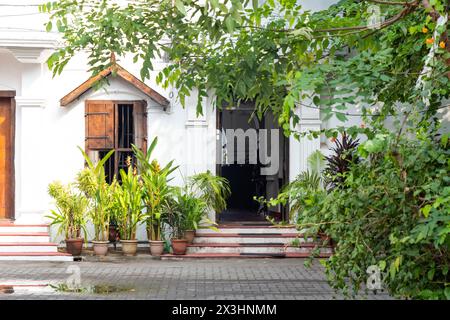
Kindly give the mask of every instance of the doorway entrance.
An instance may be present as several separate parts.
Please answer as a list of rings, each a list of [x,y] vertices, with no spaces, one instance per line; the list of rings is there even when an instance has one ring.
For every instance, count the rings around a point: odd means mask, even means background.
[[[14,141],[15,119],[15,91],[11,91],[0,91],[0,220],[14,220]]]
[[[272,114],[268,113],[261,119],[252,115],[254,108],[253,104],[247,104],[238,108],[217,110],[217,128],[220,133],[217,171],[219,175],[229,180],[231,188],[231,195],[227,202],[227,210],[218,215],[217,221],[222,223],[237,222],[250,222],[259,223],[267,221],[267,217],[274,218],[279,221],[287,219],[288,212],[284,206],[267,207],[254,199],[262,197],[267,199],[276,197],[281,189],[288,181],[289,140],[283,134]]]

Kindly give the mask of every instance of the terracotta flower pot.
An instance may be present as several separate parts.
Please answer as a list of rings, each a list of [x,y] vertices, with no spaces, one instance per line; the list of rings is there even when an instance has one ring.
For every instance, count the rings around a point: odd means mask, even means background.
[[[92,241],[93,245],[94,254],[97,256],[106,256],[108,252],[108,247],[109,241]]]
[[[120,240],[120,241],[122,245],[122,251],[125,256],[132,256],[136,255],[137,249],[138,240]]]
[[[164,241],[159,241],[151,240],[150,242],[149,240],[150,252],[152,254],[150,255],[160,257],[164,250]]]
[[[195,230],[187,230],[184,232],[184,236],[186,240],[187,240],[189,244],[192,244],[195,236]]]
[[[75,239],[65,239],[66,247],[66,251],[73,256],[77,256],[81,255],[82,250],[83,240],[82,238],[79,238]]]
[[[186,254],[187,246],[188,243],[186,239],[172,239],[172,245],[173,253],[176,255],[182,255]]]

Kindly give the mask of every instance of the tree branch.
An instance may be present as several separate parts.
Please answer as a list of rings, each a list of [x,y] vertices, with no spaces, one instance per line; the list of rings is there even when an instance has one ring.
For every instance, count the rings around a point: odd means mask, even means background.
[[[378,29],[382,29],[395,23],[414,11],[417,7],[419,3],[417,0],[415,1],[405,3],[405,8],[396,15],[382,23]],[[356,26],[354,27],[346,27],[338,28],[322,29],[314,30],[314,32],[333,32],[339,31],[362,30],[368,30],[372,28],[369,26]]]
[[[407,1],[401,2],[395,1],[391,1],[373,0],[366,0],[364,1],[371,2],[384,5],[399,5],[404,6],[408,5],[408,3]]]

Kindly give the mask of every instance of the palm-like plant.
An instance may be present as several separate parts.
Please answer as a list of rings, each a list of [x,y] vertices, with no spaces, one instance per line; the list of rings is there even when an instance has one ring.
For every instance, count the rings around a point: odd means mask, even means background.
[[[205,203],[209,210],[214,210],[214,212],[219,213],[226,209],[227,204],[226,200],[231,194],[231,190],[229,182],[226,178],[214,175],[208,170],[207,172],[194,175],[188,178],[187,184],[189,189],[195,194],[199,196]]]
[[[156,160],[151,161],[151,155],[157,143],[157,138],[155,138],[150,145],[146,153],[133,145],[133,150],[137,160],[137,166],[141,177],[143,192],[142,196],[146,210],[147,229],[149,240],[157,241],[161,241],[162,217],[164,213],[166,203],[173,193],[173,188],[167,183],[170,181],[169,177],[172,172],[179,167],[173,167],[173,161],[170,161],[165,167],[161,168],[159,164]]]
[[[82,232],[85,239],[87,239],[86,220],[86,214],[88,209],[89,203],[86,197],[82,194],[75,191],[74,190],[71,185],[64,185],[57,181],[52,183],[48,187],[48,194],[55,199],[57,210],[51,210],[51,215],[46,216],[52,220],[51,225],[58,225],[57,234],[64,234],[66,239],[75,239],[80,238]]]
[[[199,226],[201,221],[206,218],[208,207],[205,201],[201,198],[196,197],[193,193],[188,190],[184,190],[178,187],[175,192],[175,200],[178,206],[180,214],[184,216],[185,220],[185,225],[186,230],[197,230]]]
[[[76,179],[76,183],[79,190],[82,191],[89,200],[91,205],[91,209],[89,212],[90,217],[94,226],[95,240],[102,241],[108,241],[109,235],[109,226],[113,201],[113,191],[115,183],[109,185],[106,180],[104,165],[114,152],[114,150],[112,150],[102,159],[95,164],[91,161],[86,153],[79,147],[78,147],[83,155],[87,166],[83,170],[79,172]]]
[[[121,184],[116,184],[114,192],[114,205],[113,207],[114,217],[120,232],[120,236],[122,240],[136,240],[136,231],[138,223],[142,221],[144,216],[142,211],[143,207],[142,196],[143,195],[140,181],[138,176],[130,164],[127,171],[120,169],[121,180]]]

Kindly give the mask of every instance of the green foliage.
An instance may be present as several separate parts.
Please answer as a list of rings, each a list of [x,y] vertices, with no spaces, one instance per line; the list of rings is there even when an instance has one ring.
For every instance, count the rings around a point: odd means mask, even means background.
[[[64,185],[56,181],[48,185],[48,192],[51,197],[55,199],[57,211],[51,209],[51,215],[46,216],[52,220],[51,225],[58,225],[58,234],[64,234],[66,239],[75,239],[80,238],[82,231],[87,241],[86,219],[89,203],[85,196],[74,190],[74,188],[70,185]]]
[[[188,188],[192,193],[197,195],[204,201],[207,206],[208,210],[213,210],[217,213],[219,213],[226,209],[226,202],[227,198],[231,195],[231,189],[228,181],[226,178],[214,175],[208,170],[207,172],[194,175],[188,178],[187,184]]]
[[[172,86],[177,89],[178,97],[183,105],[186,97],[195,91],[198,97],[197,113],[203,113],[201,100],[213,91],[217,98],[216,106],[239,105],[240,101],[254,100],[256,104],[256,113],[259,117],[269,109],[278,117],[279,123],[286,133],[293,133],[297,137],[311,132],[297,132],[295,126],[300,120],[298,113],[293,113],[298,106],[320,108],[325,120],[333,116],[344,122],[348,119],[347,108],[357,103],[361,106],[361,112],[373,127],[382,127],[387,117],[399,115],[406,111],[411,113],[416,126],[429,126],[435,124],[434,116],[443,99],[450,96],[450,82],[446,74],[449,70],[450,47],[448,40],[444,47],[434,45],[445,39],[448,23],[439,26],[435,19],[447,13],[448,9],[445,0],[433,0],[431,9],[422,1],[408,5],[379,4],[381,15],[386,19],[377,30],[370,26],[372,1],[344,0],[326,10],[312,13],[302,9],[301,4],[293,1],[267,1],[260,5],[254,1],[209,0],[205,1],[185,0],[169,1],[149,0],[129,3],[125,6],[102,0],[60,0],[40,6],[41,11],[51,13],[51,21],[47,25],[48,30],[56,26],[63,36],[66,46],[49,57],[48,64],[55,74],[59,74],[70,59],[79,51],[87,50],[92,73],[97,73],[109,65],[112,51],[120,57],[130,53],[141,66],[141,79],[149,79],[153,58],[166,54],[172,62],[158,74],[156,81],[165,87]],[[336,128],[321,130],[327,134],[335,134]],[[353,126],[350,131],[372,131]],[[303,101],[312,100],[312,105],[305,106]]]
[[[114,152],[114,150],[107,153],[105,157],[96,163],[93,163],[85,152],[79,147],[79,149],[83,155],[87,166],[77,174],[76,180],[76,184],[79,190],[89,199],[90,205],[89,215],[94,227],[95,234],[94,235],[96,241],[108,241],[109,235],[109,224],[112,212],[113,200],[113,195],[114,185],[109,185],[106,180],[104,165]]]
[[[205,201],[201,198],[196,197],[193,193],[188,190],[183,190],[183,188],[177,188],[173,200],[175,205],[177,209],[170,212],[176,215],[180,215],[180,217],[173,217],[169,220],[176,222],[175,227],[174,234],[178,236],[182,236],[181,232],[187,230],[197,230],[207,214],[208,207]],[[179,223],[181,220],[183,223],[180,227]],[[173,222],[172,225],[173,228]]]
[[[135,146],[133,146],[133,150],[138,162],[138,166],[142,185],[142,197],[146,210],[146,220],[148,232],[148,236],[150,240],[161,240],[161,234],[164,215],[166,211],[167,202],[174,192],[174,188],[168,184],[170,174],[178,168],[173,166],[173,161],[170,161],[165,167],[161,168],[157,160],[151,160],[151,155],[157,144],[157,138],[155,138],[150,145],[146,153],[145,153]]]
[[[340,289],[349,294],[354,294],[367,279],[366,269],[371,265],[377,265],[382,269],[384,286],[395,296],[411,298],[443,299],[448,298],[449,275],[448,275],[450,239],[450,212],[449,145],[432,139],[412,140],[389,135],[384,137],[387,147],[383,150],[372,152],[359,163],[353,163],[344,175],[343,188],[337,188],[327,193],[322,192],[316,195],[310,193],[301,201],[314,203],[314,208],[306,206],[299,210],[298,222],[300,227],[308,227],[310,233],[324,232],[336,242],[335,254],[325,264],[328,276],[333,287]],[[361,145],[366,150],[372,147],[366,148],[376,142],[369,140]]]
[[[359,143],[358,140],[354,140],[351,138],[344,132],[342,136],[341,140],[335,139],[335,147],[331,148],[333,154],[327,157],[326,156],[327,164],[323,172],[324,176],[325,184],[326,188],[331,189],[337,187],[342,187],[344,178],[344,174],[348,171],[351,165],[359,161],[358,156],[356,153],[356,149]],[[373,140],[369,140],[365,145],[366,145]]]
[[[140,177],[134,170],[133,166],[129,164],[127,171],[120,169],[121,183],[116,183],[113,191],[114,200],[113,207],[114,213],[113,217],[119,229],[120,235],[120,239],[127,240],[136,240],[136,233],[137,225],[142,222],[144,217],[143,210],[143,191],[141,186]]]

